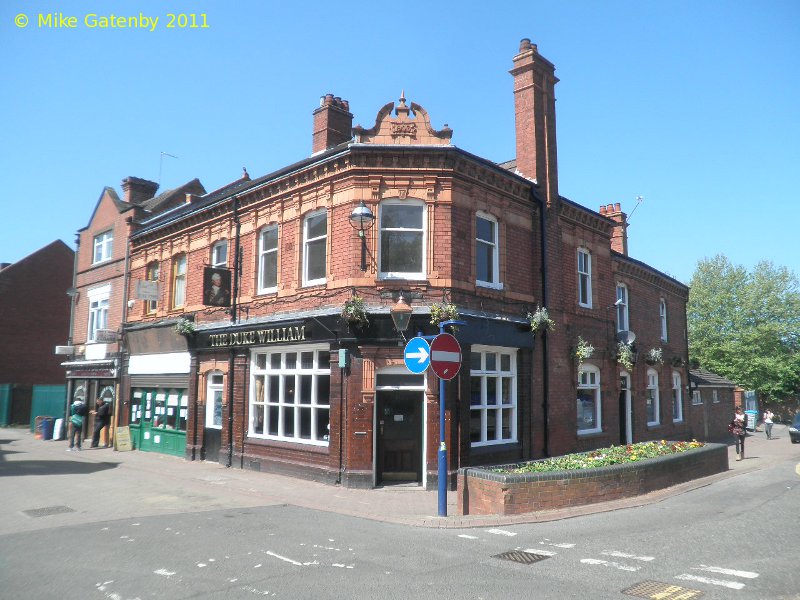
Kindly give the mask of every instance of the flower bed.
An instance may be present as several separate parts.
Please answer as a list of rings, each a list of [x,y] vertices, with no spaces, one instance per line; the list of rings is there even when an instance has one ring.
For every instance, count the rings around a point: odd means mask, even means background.
[[[610,501],[639,495],[728,470],[728,457],[727,446],[720,444],[691,445],[685,442],[653,442],[601,450],[529,463],[478,468],[470,467],[460,469],[458,475],[458,514],[490,514],[509,515]]]

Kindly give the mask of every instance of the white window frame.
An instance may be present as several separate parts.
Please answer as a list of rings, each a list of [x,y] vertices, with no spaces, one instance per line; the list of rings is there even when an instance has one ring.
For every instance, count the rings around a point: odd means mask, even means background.
[[[518,439],[517,423],[518,419],[517,378],[517,348],[480,345],[472,345],[471,353],[480,355],[480,368],[470,368],[470,390],[472,386],[472,380],[476,379],[480,380],[480,403],[473,403],[470,398],[470,422],[474,413],[478,413],[480,420],[480,440],[470,442],[472,447],[477,447],[516,443]],[[496,404],[488,404],[489,380],[493,380]],[[494,418],[495,430],[494,439],[488,439],[488,424],[490,418]],[[503,396],[503,381],[508,380],[509,399]],[[509,356],[508,369],[502,369],[503,356]],[[494,367],[488,364],[487,356],[493,355]],[[508,437],[502,437],[505,423],[509,432]],[[470,424],[470,437],[473,430]]]
[[[424,201],[413,199],[404,200],[396,199],[388,199],[381,202],[379,206],[378,257],[379,270],[378,277],[381,279],[401,279],[418,280],[425,279],[426,275],[427,255],[427,206]],[[385,271],[383,267],[383,231],[414,232],[419,232],[421,240],[421,271],[415,272]],[[407,207],[421,208],[422,212],[421,219],[422,224],[421,229],[411,228],[384,228],[383,223],[383,211],[385,206],[396,205]]]
[[[719,397],[718,390],[714,389],[712,391],[712,403],[718,403],[720,402]]]
[[[584,363],[580,367],[578,377],[577,390],[589,390],[594,396],[594,428],[580,429],[581,420],[580,415],[580,410],[576,404],[576,427],[578,435],[582,435],[593,434],[602,432],[602,405],[601,382],[600,369],[593,365]],[[580,398],[576,401],[580,402]]]
[[[93,240],[93,257],[92,264],[98,264],[110,260],[113,256],[113,230],[109,230],[95,236]]]
[[[248,432],[248,438],[265,439],[301,444],[327,447],[329,443],[330,425],[330,347],[326,345],[299,345],[252,349],[251,355]],[[310,403],[301,403],[299,397],[301,376],[311,376]],[[309,410],[311,414],[310,438],[300,438],[301,417],[300,410]],[[294,402],[285,402],[285,378],[294,376]],[[328,423],[327,433],[321,438],[316,437],[320,415],[327,411]],[[328,377],[329,397],[322,399],[318,397],[318,384],[320,377]],[[263,433],[256,433],[254,419],[257,414],[257,407],[263,407]],[[270,410],[273,407],[277,408],[278,421],[277,426],[277,434],[270,434]],[[313,363],[311,368],[302,368],[302,353],[313,352]],[[286,422],[284,416],[288,410],[292,410],[293,420],[293,432],[285,431]],[[278,398],[271,398],[270,376],[278,379]],[[295,354],[295,364],[293,368],[286,367],[289,354]],[[280,367],[276,368],[272,364],[272,356],[280,356]],[[259,399],[256,380],[263,377]],[[263,366],[259,366],[259,356],[264,356]],[[322,353],[328,356],[328,362],[321,364],[324,360]]]
[[[475,221],[475,238],[476,258],[475,262],[476,270],[476,285],[496,289],[502,289],[503,285],[500,283],[499,262],[499,224],[497,219],[493,216],[482,211],[477,211]],[[478,250],[483,247],[491,249],[491,257],[490,266],[492,277],[489,279],[481,279],[478,270]],[[492,240],[486,240],[479,237],[478,232],[478,220],[486,221],[492,225]]]
[[[660,394],[658,377],[658,373],[653,369],[647,369],[647,381],[645,407],[647,415],[647,407],[652,401],[654,420],[649,420],[649,414],[647,425],[650,426],[655,426],[660,425]]]
[[[683,401],[682,378],[679,372],[673,370],[672,375],[672,406],[673,422],[683,422]]]
[[[257,279],[258,277],[257,288],[259,294],[275,293],[277,291],[278,269],[278,258],[279,237],[276,236],[275,248],[264,248],[265,244],[266,234],[272,231],[280,232],[278,224],[272,224],[264,227],[259,231],[258,244],[258,270]],[[276,269],[274,285],[264,285],[264,266],[266,262],[273,254],[275,257]]]
[[[666,301],[663,297],[660,300],[660,306],[659,310],[660,314],[661,335],[661,339],[664,343],[668,341],[667,314],[667,308]]]
[[[630,329],[628,304],[629,300],[628,288],[626,284],[617,282],[616,291],[617,326],[617,331],[627,331]]]
[[[186,303],[188,262],[188,253],[179,253],[172,257],[171,284],[171,305],[173,309],[178,309],[184,307]],[[183,286],[180,301],[178,295],[178,283],[180,279],[183,283]],[[182,264],[182,270],[178,269]]]
[[[205,427],[213,429],[222,429],[222,424],[223,418],[221,414],[220,424],[214,422],[217,394],[219,394],[219,401],[221,406],[224,406],[225,391],[224,380],[224,374],[220,371],[211,371],[206,374],[206,410]]]
[[[304,216],[303,223],[303,251],[302,264],[303,286],[307,286],[318,285],[326,283],[328,266],[328,246],[327,242],[329,221],[326,208],[308,213]],[[323,241],[325,251],[324,256],[325,264],[323,269],[325,274],[322,278],[310,279],[308,276],[309,262],[309,254],[308,249],[310,244],[320,241]],[[310,220],[321,215],[325,216],[326,225],[324,234],[309,239],[308,232],[308,226]]]
[[[228,240],[221,240],[212,245],[211,258],[211,267],[226,268],[228,261]],[[224,258],[220,256],[224,251]]]
[[[586,248],[577,248],[577,282],[578,304],[583,307],[592,308],[592,289],[591,254]],[[583,297],[582,290],[585,284],[586,291],[586,297]]]
[[[160,270],[161,266],[158,260],[148,262],[145,268],[145,279],[148,281],[153,281],[158,282],[160,275]],[[145,303],[147,313],[155,313],[157,310],[158,300],[147,300]]]
[[[108,326],[108,317],[111,289],[111,284],[88,290],[87,297],[89,304],[89,311],[87,329],[87,342],[92,343],[96,341],[96,332],[100,329],[106,329]]]
[[[702,398],[701,391],[698,389],[694,389],[692,392],[692,404],[695,405],[700,405],[703,403]]]

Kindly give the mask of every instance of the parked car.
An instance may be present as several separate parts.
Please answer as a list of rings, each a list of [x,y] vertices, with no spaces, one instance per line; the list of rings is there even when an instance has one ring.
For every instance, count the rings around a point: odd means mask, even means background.
[[[792,422],[788,429],[790,437],[791,443],[800,443],[800,413],[795,414]]]

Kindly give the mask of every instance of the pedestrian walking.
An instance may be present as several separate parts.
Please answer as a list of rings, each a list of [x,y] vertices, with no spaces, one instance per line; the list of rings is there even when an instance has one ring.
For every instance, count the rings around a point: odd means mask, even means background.
[[[741,461],[744,457],[744,445],[746,433],[747,419],[747,415],[743,413],[741,407],[736,407],[734,416],[728,427],[729,431],[734,435],[736,446],[736,452],[737,456],[736,461]]]
[[[767,439],[772,439],[772,435],[773,419],[774,415],[768,408],[764,413],[763,417],[764,421],[766,435]]]
[[[108,447],[108,428],[110,421],[110,413],[111,405],[105,402],[104,398],[98,398],[95,411],[91,411],[95,416],[94,428],[91,445],[92,449],[98,447],[101,433],[104,429],[106,430],[104,438],[105,443],[105,447]]]
[[[82,436],[84,417],[86,413],[86,404],[79,400],[76,400],[70,408],[70,422],[71,426],[70,441],[68,451],[72,451],[76,446],[78,451],[81,451]]]

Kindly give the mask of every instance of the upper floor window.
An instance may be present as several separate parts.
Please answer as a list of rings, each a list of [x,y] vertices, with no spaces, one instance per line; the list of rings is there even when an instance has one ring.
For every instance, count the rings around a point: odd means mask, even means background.
[[[324,210],[307,216],[304,221],[303,238],[303,285],[313,285],[325,283],[326,279],[327,225],[327,214]]]
[[[668,341],[667,324],[667,309],[666,302],[662,297],[660,300],[660,316],[661,336],[661,340],[665,342]]]
[[[516,350],[509,348],[473,345],[471,350],[470,381],[470,439],[472,446],[480,446],[515,442],[517,437]]]
[[[702,398],[700,390],[695,389],[692,393],[692,404],[694,405],[698,405],[702,404]]]
[[[271,225],[262,229],[259,236],[258,281],[258,293],[269,293],[277,291],[278,233],[278,225]]]
[[[658,378],[657,372],[653,369],[648,369],[647,374],[646,404],[647,424],[651,426],[660,424],[660,400]]]
[[[94,245],[93,264],[95,264],[112,259],[113,239],[113,232],[109,230],[94,237]]]
[[[617,310],[617,331],[629,331],[628,293],[628,290],[625,284],[620,283],[617,284],[616,293],[617,298],[615,303]]]
[[[682,400],[683,396],[682,391],[682,379],[680,374],[676,372],[673,372],[672,377],[672,397],[673,421],[678,422],[683,420],[682,405]]]
[[[185,303],[186,291],[186,282],[187,258],[185,254],[180,254],[174,257],[173,261],[172,300],[172,308],[178,308],[183,307]]]
[[[602,432],[601,421],[601,406],[600,373],[598,368],[592,365],[582,364],[579,371],[577,394],[577,429],[579,434]]]
[[[493,287],[500,287],[499,279],[498,222],[491,216],[479,213],[476,218],[476,278],[478,285]]]
[[[157,282],[159,278],[159,274],[160,270],[158,261],[153,261],[146,266],[146,280]],[[144,303],[148,313],[156,312],[157,307],[157,301],[153,300],[149,300]]]
[[[580,306],[591,308],[592,302],[591,259],[591,253],[580,247],[577,251],[578,292],[578,302]]]
[[[420,279],[425,277],[425,205],[419,201],[388,200],[380,204],[380,224],[379,277],[390,278]]]
[[[228,251],[228,240],[221,240],[213,245],[211,257],[211,266],[216,267],[227,267]]]
[[[108,318],[110,291],[111,291],[110,285],[106,285],[102,287],[89,290],[87,296],[89,303],[89,315],[87,337],[87,342],[92,342],[96,341],[97,331],[108,327]]]

